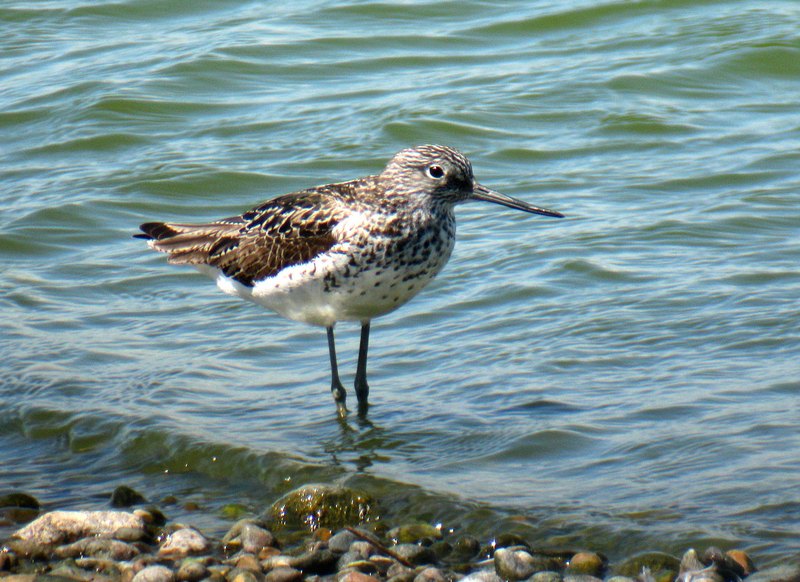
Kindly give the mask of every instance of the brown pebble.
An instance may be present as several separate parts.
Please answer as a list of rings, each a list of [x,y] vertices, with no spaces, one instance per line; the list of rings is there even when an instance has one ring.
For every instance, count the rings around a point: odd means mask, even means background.
[[[599,577],[604,569],[604,561],[599,555],[593,552],[578,552],[571,557],[566,573],[572,575],[581,574]]]
[[[276,567],[265,575],[265,582],[299,582],[303,577],[303,573],[296,569],[288,567]]]
[[[329,528],[321,527],[314,531],[313,535],[313,539],[318,540],[324,542],[328,542],[332,536],[332,532]]]
[[[269,546],[261,549],[258,554],[258,558],[261,560],[265,560],[272,557],[279,555],[282,551],[278,548]]]
[[[757,570],[752,560],[748,554],[742,550],[734,549],[726,552],[726,556],[730,558],[740,566],[744,572],[744,576],[748,576]]]
[[[246,553],[242,553],[236,561],[236,567],[240,569],[245,570],[252,572],[261,572],[262,570],[261,565],[259,561],[254,555]]]
[[[378,578],[356,571],[347,571],[336,576],[337,582],[380,582]]]

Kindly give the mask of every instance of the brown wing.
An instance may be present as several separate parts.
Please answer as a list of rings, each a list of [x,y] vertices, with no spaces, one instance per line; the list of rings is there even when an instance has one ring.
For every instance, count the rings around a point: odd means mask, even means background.
[[[201,225],[161,223],[145,223],[140,228],[145,234],[137,237],[148,239],[152,248],[169,254],[169,262],[183,264],[204,264],[219,268],[223,273],[245,285],[252,286],[254,282],[273,275],[285,267],[306,262],[331,248],[336,242],[331,230],[343,216],[330,189],[324,187],[285,195],[269,201],[241,216]]]

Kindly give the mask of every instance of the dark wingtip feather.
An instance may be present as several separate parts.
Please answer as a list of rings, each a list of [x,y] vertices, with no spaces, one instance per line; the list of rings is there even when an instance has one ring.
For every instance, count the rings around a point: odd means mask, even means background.
[[[160,240],[179,234],[176,230],[167,224],[162,222],[150,222],[141,224],[139,228],[145,234],[135,234],[133,238],[138,238],[146,240]]]

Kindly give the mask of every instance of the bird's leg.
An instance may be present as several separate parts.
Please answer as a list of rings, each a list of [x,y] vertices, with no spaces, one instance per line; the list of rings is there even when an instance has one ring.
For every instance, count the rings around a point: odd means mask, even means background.
[[[362,323],[360,343],[356,374],[355,379],[355,390],[358,401],[359,412],[360,416],[366,414],[368,407],[368,401],[369,387],[367,381],[367,361],[370,326],[370,320]]]
[[[326,327],[331,367],[331,390],[337,409],[339,416],[343,417],[347,415],[346,400],[346,391],[339,378],[337,360],[335,346],[333,325]]]

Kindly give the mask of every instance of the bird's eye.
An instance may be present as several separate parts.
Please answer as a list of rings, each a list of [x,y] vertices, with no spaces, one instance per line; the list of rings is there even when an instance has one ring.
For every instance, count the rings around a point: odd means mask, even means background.
[[[442,167],[438,165],[432,165],[427,168],[427,174],[432,178],[437,179],[441,179],[445,173]]]

